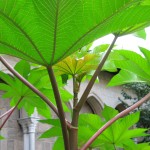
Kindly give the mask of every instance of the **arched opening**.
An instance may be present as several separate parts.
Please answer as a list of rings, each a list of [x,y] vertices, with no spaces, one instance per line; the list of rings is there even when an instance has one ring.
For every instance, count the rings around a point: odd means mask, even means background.
[[[81,111],[81,113],[90,113],[97,114],[101,116],[101,112],[103,108],[99,101],[93,96],[92,96],[88,97],[88,98],[86,102],[82,108]]]

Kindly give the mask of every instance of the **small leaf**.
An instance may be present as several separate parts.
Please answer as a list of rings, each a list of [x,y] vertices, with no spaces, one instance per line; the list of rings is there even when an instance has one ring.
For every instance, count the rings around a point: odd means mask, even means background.
[[[118,74],[114,76],[108,84],[108,86],[115,86],[129,83],[136,82],[144,82],[142,78],[139,77],[135,74],[126,70],[121,70]]]
[[[68,75],[67,74],[63,74],[61,75],[62,81],[63,84],[67,84],[68,79]]]
[[[50,138],[55,137],[62,136],[62,132],[60,127],[59,127],[53,126],[55,127],[52,127],[41,135],[40,138]]]
[[[0,71],[0,78],[6,83],[12,86],[14,85],[14,81],[13,76],[12,78],[9,74],[3,73],[5,72]]]
[[[103,110],[102,113],[103,117],[107,120],[105,121],[108,121],[112,118],[118,114],[118,111],[114,109],[113,108],[106,105],[105,105]]]
[[[142,52],[147,60],[148,60],[150,66],[150,50],[147,49],[142,47],[139,47],[141,52]]]
[[[14,69],[22,75],[23,77],[27,79],[27,77],[30,71],[30,67],[29,63],[23,60],[19,61],[15,66]]]
[[[0,135],[0,140],[4,140],[4,137]]]
[[[60,120],[58,119],[49,119],[45,120],[38,120],[42,123],[45,123],[51,125],[59,127],[62,126],[60,124]]]
[[[138,31],[134,33],[135,36],[143,39],[146,40],[146,32],[143,28],[143,30]]]
[[[64,149],[64,145],[63,138],[62,137],[58,137],[53,146],[53,150],[66,150]]]

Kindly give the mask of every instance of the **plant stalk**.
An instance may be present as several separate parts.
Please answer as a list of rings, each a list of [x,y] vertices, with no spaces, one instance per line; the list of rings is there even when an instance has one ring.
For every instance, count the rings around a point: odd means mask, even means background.
[[[150,100],[150,93],[149,93],[140,100],[128,108],[116,115],[115,117],[110,120],[96,132],[87,142],[80,150],[86,150],[94,141],[95,139],[96,141],[96,137],[97,139],[99,135],[103,133],[103,131],[104,131],[111,125],[120,118],[127,115],[127,114],[135,109],[141,105],[148,100]]]
[[[79,112],[74,109],[73,108],[73,112],[72,123],[71,121],[72,128],[69,129],[69,136],[70,146],[70,150],[78,150],[78,124]]]
[[[100,63],[94,73],[94,74],[88,84],[85,90],[80,99],[80,100],[76,106],[76,109],[80,111],[88,96],[90,91],[91,91],[91,87],[92,88],[97,77],[102,69],[103,66],[111,51],[116,41],[119,36],[119,35],[116,34],[114,37],[114,38],[107,51],[106,52],[106,53],[102,59]]]
[[[54,95],[56,102],[57,107],[59,116],[62,129],[63,137],[64,142],[65,150],[70,150],[69,138],[67,128],[67,124],[65,119],[65,115],[63,109],[62,103],[60,95],[57,84],[55,76],[53,71],[52,66],[48,66],[47,69],[49,76],[52,86],[54,94]]]
[[[78,80],[77,82],[77,79],[75,75],[73,77],[73,108],[72,123],[71,121],[72,128],[69,129],[69,140],[71,144],[70,145],[70,149],[73,150],[77,150],[78,148],[78,127],[79,111],[75,109],[77,108],[75,108],[78,102],[78,95],[80,87],[80,84]]]
[[[15,106],[14,108],[13,106],[13,110],[12,108],[10,112],[10,109],[7,113],[8,115],[0,127],[0,131],[1,130],[7,121],[14,111],[18,106],[21,101],[22,101],[23,97],[21,97]],[[8,112],[9,112],[9,113],[8,114]]]
[[[69,129],[69,140],[71,144],[70,145],[70,150],[77,150],[78,148],[78,125],[79,111],[76,111],[75,107],[78,102],[78,96],[79,86],[76,80],[76,78],[77,77],[73,76],[73,91],[74,95],[73,100],[73,108],[72,123],[71,121],[72,128]]]
[[[0,60],[7,69],[13,74],[22,82],[35,93],[50,107],[56,114],[59,118],[58,111],[51,101],[45,96],[36,88],[23,77],[9,65],[9,63],[1,56],[0,55]]]
[[[76,78],[77,77],[73,76],[73,109],[75,107],[78,102],[78,94],[79,88],[78,84],[76,80]]]
[[[0,116],[0,120],[1,119],[10,113],[14,108],[13,106],[11,109],[10,109],[6,112]]]

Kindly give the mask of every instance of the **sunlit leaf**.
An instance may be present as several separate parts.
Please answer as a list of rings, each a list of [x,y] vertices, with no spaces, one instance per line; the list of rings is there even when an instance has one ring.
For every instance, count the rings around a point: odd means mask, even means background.
[[[0,135],[0,140],[4,140],[4,137]]]
[[[57,150],[61,149],[62,150],[66,150],[64,148],[64,144],[63,139],[64,138],[61,137],[57,138],[57,139],[53,146],[53,150]]]
[[[123,35],[136,30],[142,27],[148,26],[150,21],[150,7],[147,2],[143,1],[145,4],[140,5],[141,0],[101,0],[97,1],[85,0],[79,1],[81,0],[37,0],[29,1],[21,0],[17,1],[8,0],[0,2],[0,22],[1,28],[0,33],[1,37],[0,42],[0,54],[7,54],[33,62],[39,64],[46,66],[55,64],[59,61],[78,50],[84,46],[101,37],[110,33],[115,33],[119,32]]]
[[[109,145],[107,146],[111,149],[115,147],[114,146],[117,148],[124,148],[124,144],[127,143],[125,142],[132,138],[144,136],[150,136],[144,132],[148,129],[135,128],[137,129],[131,129],[131,128],[134,124],[138,122],[139,118],[139,112],[137,112],[124,117],[125,118],[121,118],[114,123],[109,127],[92,143],[91,147],[94,148],[101,148],[105,150],[106,149],[105,145]],[[102,112],[103,118],[100,118],[99,116],[91,114],[84,114],[80,115],[79,124],[79,135],[78,140],[79,138],[79,144],[82,145],[101,127],[108,121],[116,115],[119,113],[114,109],[110,107],[106,106]]]
[[[50,138],[60,136],[62,136],[62,132],[60,127],[55,127],[57,126],[53,127],[52,127],[41,135],[40,138]]]
[[[124,50],[116,51],[122,56],[126,58],[123,60],[116,60],[115,63],[116,68],[122,69],[121,70],[117,75],[116,75],[112,78],[108,85],[111,86],[119,85],[128,83],[137,82],[147,82],[145,83],[150,84],[150,68],[149,57],[150,51],[146,49],[142,48],[141,49],[141,50],[145,57],[135,52],[131,51]]]
[[[143,39],[146,40],[146,32],[143,28],[143,30],[141,30],[137,32],[134,33],[135,36]]]

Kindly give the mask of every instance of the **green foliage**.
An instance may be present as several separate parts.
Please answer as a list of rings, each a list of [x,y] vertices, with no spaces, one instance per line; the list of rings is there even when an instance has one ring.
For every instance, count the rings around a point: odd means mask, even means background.
[[[55,64],[59,61],[68,56],[77,50],[98,38],[99,38],[110,33],[116,33],[118,32],[122,35],[130,33],[138,29],[149,25],[150,17],[149,18],[150,10],[149,1],[142,0],[111,0],[111,2],[108,0],[93,0],[95,1],[87,0],[59,0],[32,0],[34,1],[24,0],[15,1],[9,0],[5,0],[0,3],[0,22],[1,28],[0,33],[1,37],[0,46],[0,54],[7,54],[21,58],[25,60],[46,66]]]
[[[62,132],[60,127],[60,123],[59,119],[50,119],[48,120],[43,120],[42,122],[42,120],[39,122],[46,123],[52,125],[52,127],[41,135],[40,138],[45,138],[58,137],[62,137]]]
[[[34,111],[35,108],[37,108],[38,113],[47,118],[50,118],[50,110],[48,106],[42,100],[16,77],[12,77],[12,76],[3,72],[0,72],[0,77],[4,82],[5,83],[0,83],[0,90],[4,91],[3,98],[11,98],[11,103],[10,101],[11,106],[15,106],[15,105],[22,96],[23,98],[21,102],[18,107],[19,108],[24,108],[28,114],[29,115],[31,115]],[[25,61],[22,60],[15,65],[14,69],[20,73],[20,74],[37,88],[41,91],[48,97],[49,97],[51,101],[55,104],[54,96],[53,95],[53,91],[51,85],[49,81],[49,78],[46,70],[43,70],[36,68],[31,69],[31,68],[30,64]],[[65,102],[72,98],[72,95],[70,94],[62,88],[63,86],[60,81],[58,81],[58,82],[60,86],[59,88],[61,93],[62,93],[62,98],[64,101]],[[66,111],[68,111],[67,107],[64,105]],[[58,78],[58,80],[62,80],[59,78]]]
[[[134,149],[139,150],[149,150],[150,148],[150,144],[148,143],[136,144],[131,140],[129,140],[125,142],[124,145],[125,150],[136,150]]]
[[[64,150],[64,146],[62,134],[61,128],[60,121],[59,119],[49,119],[45,120],[40,120],[41,123],[47,124],[51,125],[51,128],[45,132],[39,137],[42,138],[52,138],[57,137],[57,138],[53,146],[53,150],[57,150],[60,149]]]
[[[75,53],[66,58],[58,63],[53,67],[56,73],[56,75],[61,75],[62,79],[65,84],[69,78],[69,76],[76,78],[77,82],[81,83],[82,80],[83,82],[83,79],[89,79],[89,76],[92,76],[93,71],[95,70],[100,60],[99,55],[93,51],[90,50],[90,46],[93,44],[91,43],[86,46],[85,46]]]
[[[112,50],[108,57],[108,58],[105,63],[102,69],[103,71],[116,72],[118,71],[118,69],[116,65],[115,66],[115,61],[125,60],[125,58],[118,53],[117,52],[115,49],[115,46],[117,45],[115,45]],[[93,50],[93,53],[99,56],[100,58],[101,60],[104,54],[105,54],[107,49],[108,49],[109,45],[110,44],[104,44],[96,46]]]
[[[2,29],[0,31],[1,38],[0,39],[0,54],[7,54],[44,66],[51,66],[60,62],[59,67],[63,68],[62,72],[66,71],[65,74],[71,74],[76,73],[77,75],[76,81],[80,83],[85,74],[96,67],[85,63],[93,59],[90,54],[84,59],[74,59],[70,60],[68,56],[94,40],[110,33],[119,34],[119,36],[131,33],[150,24],[150,4],[148,0],[101,0],[97,1],[85,0],[22,0],[15,1],[9,0],[5,0],[0,3],[0,25]],[[33,113],[35,107],[37,107],[38,112],[48,118],[50,117],[49,109],[45,103],[15,77],[10,76],[1,72],[0,76],[7,84],[1,84],[0,89],[6,92],[3,96],[5,98],[11,98],[11,105],[15,105],[17,101],[21,96],[23,99],[18,108],[24,107],[29,114]],[[48,97],[54,103],[54,97],[51,85],[44,69],[30,69],[30,65],[23,61],[16,65],[15,69],[20,72],[22,76],[30,82]],[[46,137],[51,133],[54,136],[58,137],[54,145],[54,150],[62,149],[63,145],[63,139],[60,132],[55,132],[59,129],[54,126],[41,136]],[[59,86],[60,93],[66,103],[71,95],[65,92],[62,86]],[[70,63],[70,69],[67,65],[63,69],[65,62]],[[67,59],[62,66],[60,61],[65,58]],[[61,81],[60,77],[58,77],[58,85],[61,85]],[[108,62],[106,69],[112,66]],[[117,70],[114,65],[111,71]],[[84,65],[81,69],[77,64]],[[63,81],[66,81],[68,77],[66,75]],[[111,143],[106,146],[112,146],[112,143]],[[114,138],[114,135],[109,137]],[[100,144],[95,142],[98,146]],[[114,142],[111,138],[111,142]],[[91,133],[90,131],[86,133]],[[149,76],[147,76],[148,80]]]
[[[123,144],[129,139],[141,136],[147,136],[144,132],[148,129],[130,129],[139,119],[139,113],[134,113],[122,118],[117,121],[103,132],[91,146],[91,147],[96,148],[101,148],[106,149],[109,147],[110,149],[114,149],[114,145],[117,149],[117,147],[124,148]],[[98,119],[98,116],[89,114],[83,114],[80,116],[79,123],[79,138],[81,141],[80,145],[82,145],[84,141],[85,142],[105,123],[116,115],[117,115],[117,111],[107,106],[106,105],[102,113],[104,119]],[[93,120],[93,116],[97,118]],[[104,146],[107,145],[107,147]]]
[[[144,28],[143,30],[141,30],[139,31],[134,33],[135,36],[143,39],[146,40],[146,36],[147,36]]]
[[[0,135],[0,140],[4,140],[4,137]]]
[[[127,144],[130,139],[143,136],[147,136],[149,135],[144,132],[148,129],[138,128],[131,128],[134,124],[138,122],[139,118],[139,112],[137,112],[120,119],[117,121],[103,132],[91,146],[91,148],[103,148],[101,149],[106,150],[109,148],[113,150],[114,150],[114,146],[116,147],[125,148],[125,150],[129,147],[130,147],[132,148],[133,144],[137,146],[138,145],[139,147],[139,144],[134,143],[130,146],[130,144]],[[106,106],[102,112],[103,119],[102,117],[101,119],[98,115],[92,114],[81,114],[79,120],[79,136],[78,134],[79,147],[83,145],[93,134],[109,120],[119,113],[114,109],[110,107]],[[40,121],[40,122],[46,123],[53,126],[50,129],[41,135],[41,138],[48,138],[54,136],[58,138],[56,142],[54,147],[59,146],[56,148],[60,149],[63,145],[62,135],[59,128],[60,128],[60,124],[58,119],[48,119],[50,120],[44,120]],[[144,145],[143,143],[143,148],[144,148],[149,145],[145,143]],[[59,145],[56,144],[60,143],[59,144]]]
[[[146,95],[150,92],[150,86],[145,83],[129,83],[131,84],[127,84],[123,86],[125,88],[123,89],[128,89],[136,94],[137,97],[134,97],[129,94],[128,91],[122,90],[122,91],[121,95],[122,94],[124,99],[120,99],[119,97],[119,99],[126,107],[127,109],[129,106],[130,105],[126,103],[126,99],[127,100],[131,99],[130,100],[131,105],[135,103]],[[148,128],[149,130],[150,126],[150,108],[149,110],[150,106],[150,102],[148,101],[146,102],[142,105],[138,107],[135,111],[140,111],[140,118],[137,124],[137,127],[141,127]],[[142,142],[149,141],[150,139],[150,137],[145,137],[140,141]]]
[[[108,85],[110,86],[114,86],[128,83],[135,82],[147,82],[145,83],[150,84],[150,62],[149,64],[150,58],[149,59],[150,53],[150,51],[146,49],[142,48],[141,49],[142,54],[143,52],[144,57],[139,54],[135,52],[124,50],[119,50],[116,52],[125,58],[124,60],[116,61],[115,62],[116,67],[122,70],[116,75],[112,78]]]

